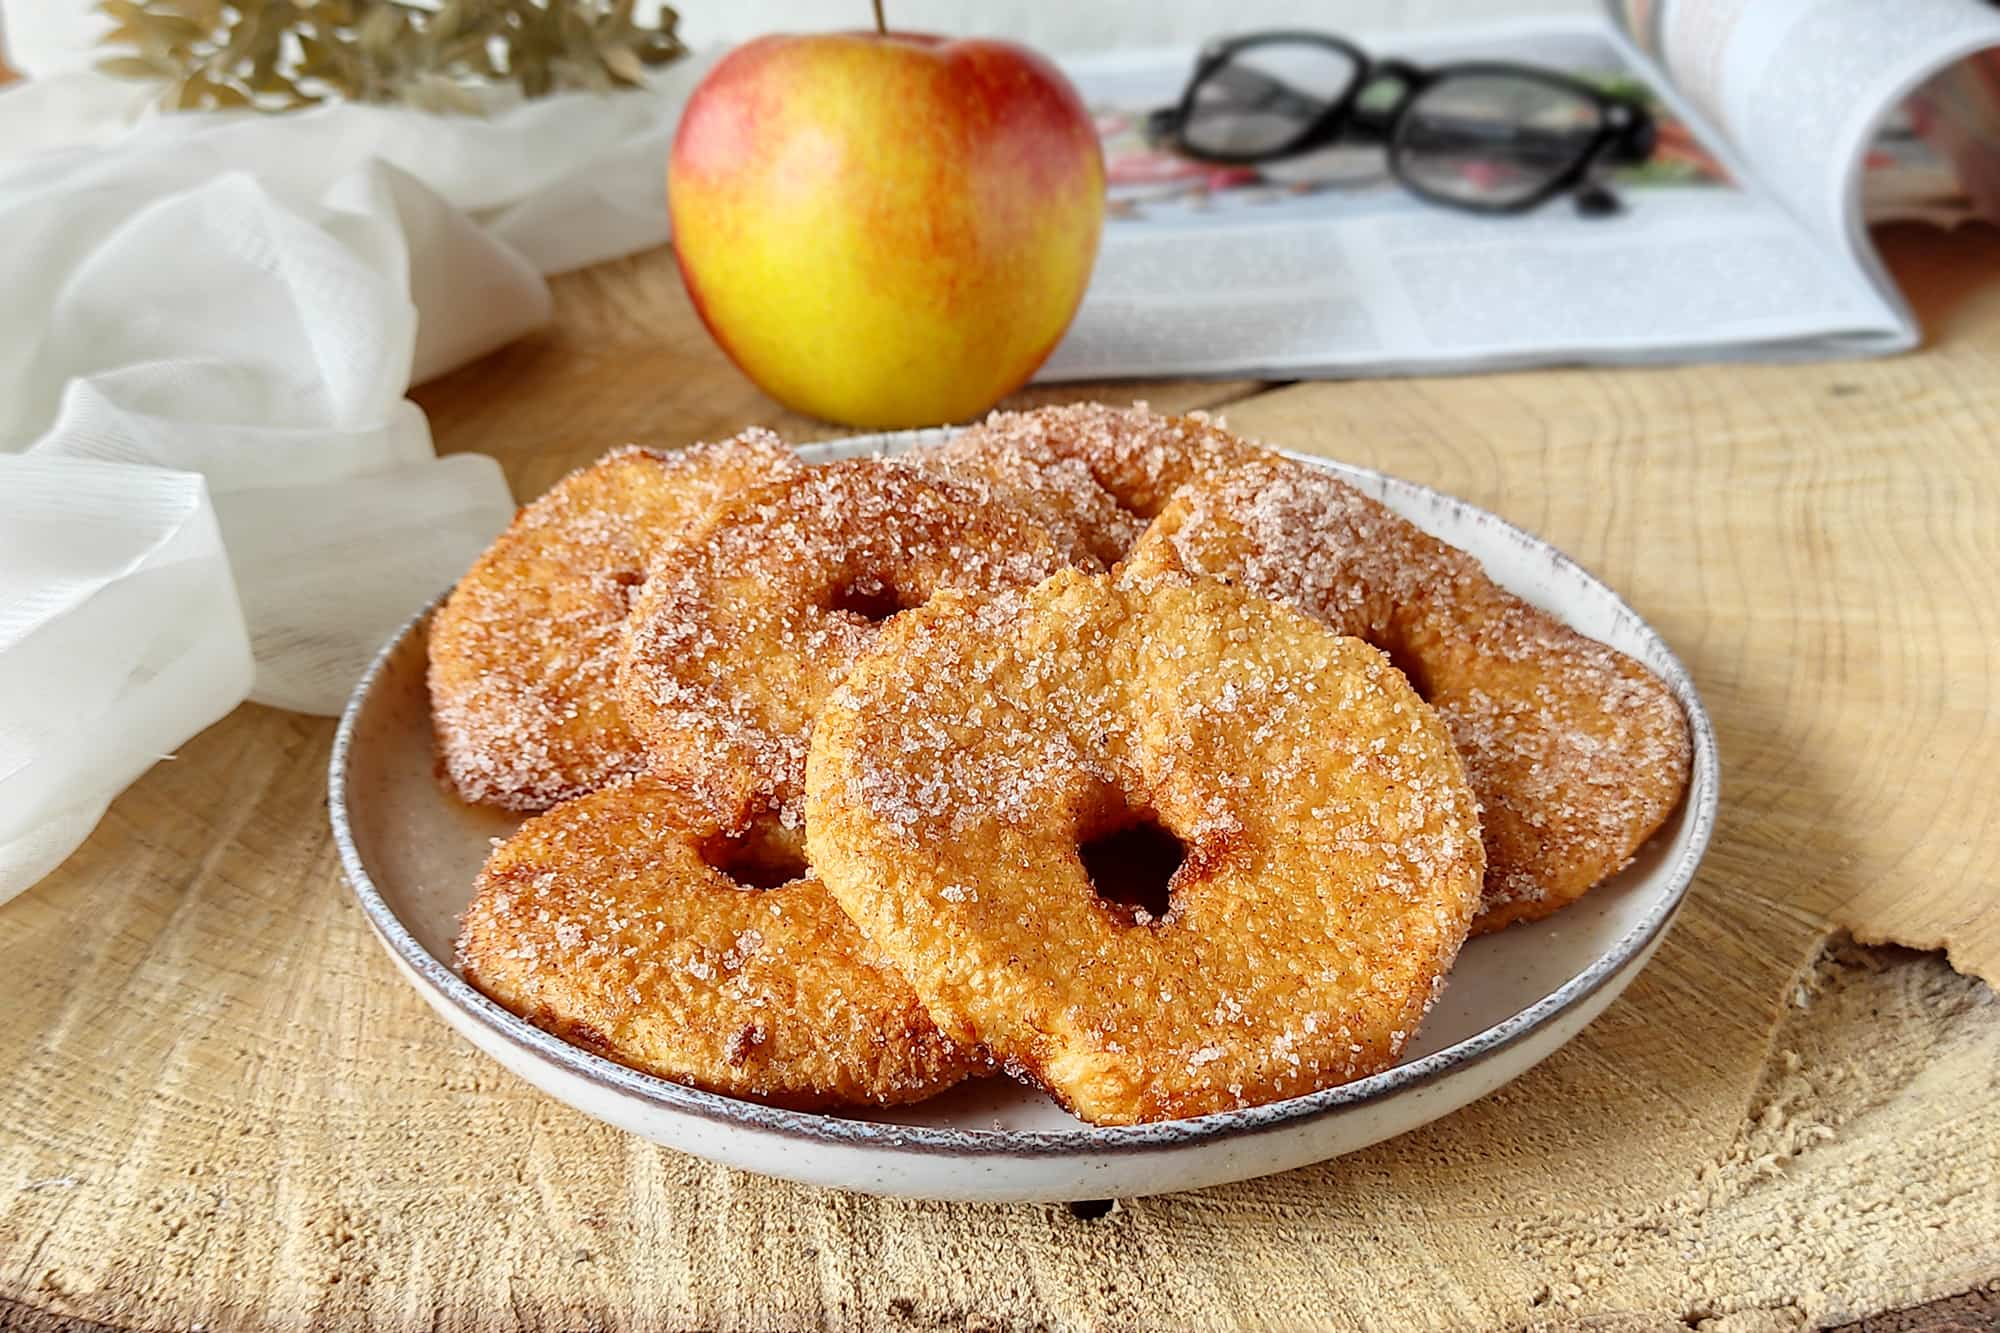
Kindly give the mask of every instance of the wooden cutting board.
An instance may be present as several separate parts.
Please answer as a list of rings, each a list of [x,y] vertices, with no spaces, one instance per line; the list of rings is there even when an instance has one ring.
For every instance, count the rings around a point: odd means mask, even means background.
[[[1932,339],[1920,354],[1864,363],[1536,373],[1285,386],[1233,383],[1074,386],[1025,398],[1148,397],[1160,408],[1219,407],[1244,432],[1390,471],[1462,495],[1554,541],[1621,590],[1689,663],[1719,729],[1725,778],[1721,828],[1681,923],[1649,970],[1588,1032],[1525,1079],[1425,1130],[1338,1161],[1241,1186],[1125,1204],[1093,1221],[1060,1208],[939,1206],[823,1193],[715,1168],[620,1135],[541,1097],[454,1038],[396,977],[339,882],[322,807],[331,721],[243,706],[139,781],[67,865],[0,915],[0,1328],[867,1327],[914,1328],[1508,1325],[1593,1319],[1597,1327],[1783,1329],[1959,1296],[1902,1324],[1995,1310],[1980,1291],[2000,1273],[2000,904],[2000,691],[1991,662],[2000,641],[2000,239],[1974,229],[1891,233],[1886,250]],[[524,498],[616,443],[680,444],[762,421],[799,440],[826,432],[777,409],[724,363],[692,316],[664,251],[561,279],[556,327],[421,391],[442,448],[496,454]]]

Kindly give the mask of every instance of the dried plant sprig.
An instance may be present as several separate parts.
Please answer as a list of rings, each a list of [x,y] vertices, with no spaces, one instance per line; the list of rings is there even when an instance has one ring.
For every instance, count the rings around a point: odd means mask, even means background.
[[[430,112],[481,112],[481,86],[511,83],[530,99],[569,89],[604,91],[643,84],[646,68],[670,62],[686,52],[675,33],[678,15],[665,6],[651,25],[634,20],[634,0],[441,0],[428,5],[395,0],[100,0],[98,7],[117,24],[102,40],[127,51],[100,61],[97,67],[114,75],[167,81],[160,104],[176,109],[247,107],[282,111],[334,98],[371,102],[401,102]]]

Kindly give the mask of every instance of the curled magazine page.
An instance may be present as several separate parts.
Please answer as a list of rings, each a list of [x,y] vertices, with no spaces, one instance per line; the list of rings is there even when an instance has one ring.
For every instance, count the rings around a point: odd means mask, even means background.
[[[1980,0],[1911,0],[1891,6],[1860,0],[1613,0],[1612,13],[1639,46],[1660,61],[1684,96],[1725,133],[1757,175],[1806,224],[1849,250],[1903,319],[1901,300],[1875,259],[1865,225],[1884,216],[1940,216],[1937,207],[1863,208],[1863,177],[1876,173],[1907,191],[1952,169],[1917,137],[1903,104],[1913,92],[1977,51],[2000,46],[2000,11]]]

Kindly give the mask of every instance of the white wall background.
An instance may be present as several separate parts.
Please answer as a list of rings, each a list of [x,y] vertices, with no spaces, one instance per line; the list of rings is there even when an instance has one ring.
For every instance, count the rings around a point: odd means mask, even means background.
[[[1570,13],[1598,9],[1597,0],[1294,0],[918,0],[884,0],[892,26],[920,31],[1007,36],[1056,53],[1126,46],[1190,45],[1220,33],[1289,26],[1368,34],[1475,22],[1521,14]],[[682,0],[680,30],[689,44],[732,43],[771,30],[821,30],[872,26],[869,0]],[[31,73],[45,73],[89,63],[93,38],[107,25],[86,0],[0,0],[0,45],[11,65]]]

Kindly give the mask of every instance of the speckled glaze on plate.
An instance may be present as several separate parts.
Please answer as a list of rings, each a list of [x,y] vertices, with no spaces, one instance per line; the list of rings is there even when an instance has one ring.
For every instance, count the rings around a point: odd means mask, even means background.
[[[1130,1127],[1088,1127],[1043,1096],[1001,1078],[978,1080],[918,1106],[852,1116],[785,1111],[699,1091],[635,1072],[558,1040],[504,1010],[468,985],[451,965],[458,918],[493,837],[510,834],[518,818],[458,802],[437,779],[425,687],[427,609],[390,640],[357,687],[338,729],[329,772],[331,823],[346,875],[375,933],[410,983],[461,1035],[515,1073],[570,1106],[665,1146],[752,1171],[834,1188],[945,1200],[1046,1201],[1123,1197],[1197,1188],[1283,1171],[1361,1148],[1437,1119],[1515,1078],[1572,1038],[1617,996],[1656,950],[1682,901],[1712,834],[1719,791],[1715,737],[1689,676],[1663,640],[1610,590],[1559,552],[1489,513],[1409,482],[1307,456],[1298,461],[1329,469],[1437,536],[1474,554],[1498,583],[1641,661],[1670,686],[1688,714],[1694,747],[1691,786],[1681,807],[1626,871],[1554,917],[1469,941],[1438,1004],[1397,1067],[1344,1086],[1274,1104],[1176,1122]],[[814,462],[941,443],[949,432],[923,431],[839,441],[802,450]]]

